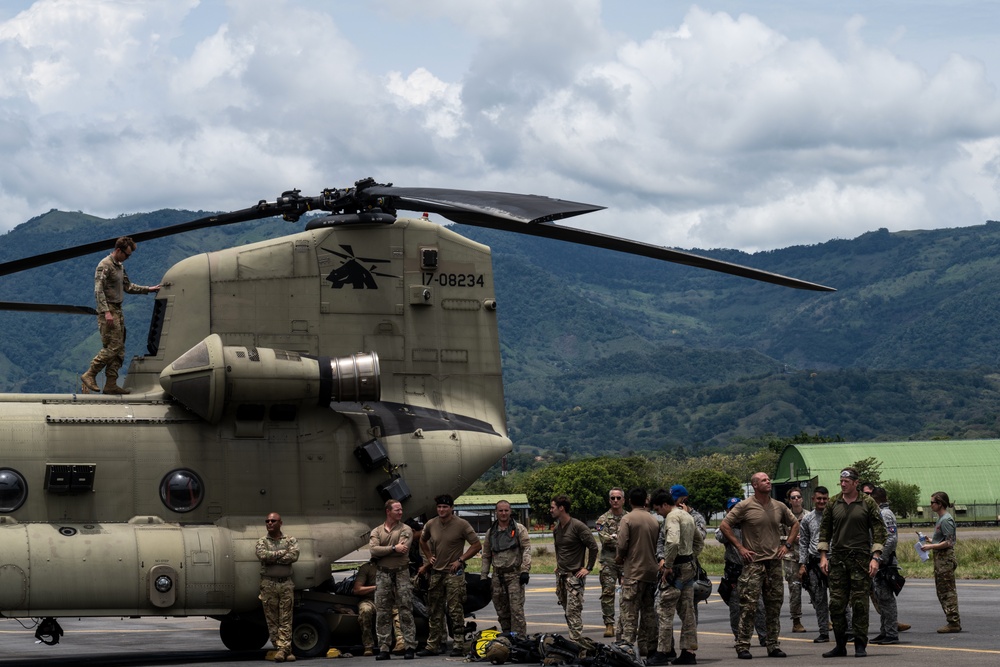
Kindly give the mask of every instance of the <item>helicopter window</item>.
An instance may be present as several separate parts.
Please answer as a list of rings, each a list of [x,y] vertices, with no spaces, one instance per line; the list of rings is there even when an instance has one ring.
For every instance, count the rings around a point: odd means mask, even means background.
[[[199,476],[192,471],[185,469],[177,469],[167,474],[160,483],[160,496],[162,501],[170,510],[180,513],[188,512],[197,508],[203,499],[204,495],[204,486]]]
[[[157,356],[158,350],[163,325],[167,301],[167,299],[155,299],[150,326],[147,337],[147,350],[151,356]]]
[[[5,468],[0,470],[0,512],[5,513],[12,512],[20,508],[26,499],[28,491],[26,482],[22,475],[14,470]]]

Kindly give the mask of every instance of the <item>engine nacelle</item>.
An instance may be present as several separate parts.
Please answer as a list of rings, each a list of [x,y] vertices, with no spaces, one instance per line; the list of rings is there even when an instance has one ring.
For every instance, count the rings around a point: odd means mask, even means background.
[[[381,386],[378,356],[375,352],[361,353],[338,358],[304,356],[296,352],[238,346],[224,346],[220,335],[212,334],[182,355],[160,373],[160,383],[163,389],[188,408],[211,423],[220,421],[227,402],[294,403],[311,403],[325,406],[331,402],[380,401]]]

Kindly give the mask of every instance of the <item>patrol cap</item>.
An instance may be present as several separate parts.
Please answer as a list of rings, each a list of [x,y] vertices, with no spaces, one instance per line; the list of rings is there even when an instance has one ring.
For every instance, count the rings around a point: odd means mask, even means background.
[[[736,497],[732,497],[727,500],[726,505],[726,511],[731,510],[734,506],[740,502],[740,499]]]
[[[687,490],[683,485],[678,484],[671,487],[670,492],[672,496],[675,500],[679,499],[679,498],[688,496],[689,494]]]

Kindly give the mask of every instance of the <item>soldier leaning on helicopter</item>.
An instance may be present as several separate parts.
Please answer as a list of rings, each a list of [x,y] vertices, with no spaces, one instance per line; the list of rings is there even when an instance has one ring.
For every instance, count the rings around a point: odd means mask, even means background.
[[[277,651],[274,657],[275,662],[293,661],[297,660],[291,650],[292,612],[294,597],[294,584],[292,578],[292,564],[298,560],[299,552],[296,538],[284,535],[281,530],[282,524],[280,515],[276,513],[269,513],[265,521],[268,534],[258,540],[255,551],[256,556],[261,563],[261,577],[259,598],[262,604],[270,638]]]
[[[81,377],[84,393],[100,393],[101,389],[96,382],[96,376],[102,369],[106,372],[105,394],[126,394],[130,391],[117,386],[118,372],[124,361],[126,331],[122,309],[123,293],[144,294],[160,291],[161,285],[148,287],[132,284],[124,268],[123,264],[136,249],[136,243],[129,237],[119,237],[110,255],[101,260],[95,272],[95,295],[99,329],[101,336],[102,348],[92,361],[90,367]]]

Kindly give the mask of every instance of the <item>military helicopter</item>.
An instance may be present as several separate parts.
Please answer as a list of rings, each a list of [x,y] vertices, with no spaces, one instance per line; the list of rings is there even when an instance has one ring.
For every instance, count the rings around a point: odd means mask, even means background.
[[[131,235],[140,242],[203,228],[279,216],[293,222],[310,213],[304,232],[186,258],[167,270],[155,299],[145,355],[132,359],[125,383],[129,396],[77,393],[0,395],[0,608],[3,617],[43,619],[35,635],[50,644],[59,639],[58,616],[208,616],[219,619],[222,642],[231,649],[260,649],[268,636],[258,616],[259,565],[253,553],[267,512],[281,512],[286,533],[297,536],[302,554],[294,568],[296,652],[315,655],[325,648],[332,612],[323,591],[332,563],[366,543],[369,530],[383,520],[384,500],[402,500],[407,517],[433,512],[435,494],[459,494],[512,448],[506,426],[490,249],[428,219],[430,213],[460,222],[616,250],[799,289],[833,291],[829,287],[670,249],[552,224],[602,207],[532,195],[394,186],[367,179],[310,197],[295,189],[249,208]],[[0,264],[0,276],[113,248],[113,238]],[[88,305],[4,303],[0,308],[95,315]],[[397,217],[398,210],[423,212],[423,218]]]

